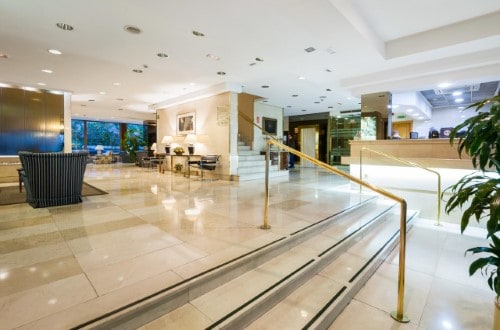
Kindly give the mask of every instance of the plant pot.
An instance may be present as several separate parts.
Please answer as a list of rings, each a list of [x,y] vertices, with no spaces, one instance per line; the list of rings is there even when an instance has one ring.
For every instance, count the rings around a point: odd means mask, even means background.
[[[498,296],[495,298],[494,305],[494,312],[493,325],[493,329],[500,329],[500,296]]]
[[[179,156],[183,154],[182,152],[175,152],[175,154]]]

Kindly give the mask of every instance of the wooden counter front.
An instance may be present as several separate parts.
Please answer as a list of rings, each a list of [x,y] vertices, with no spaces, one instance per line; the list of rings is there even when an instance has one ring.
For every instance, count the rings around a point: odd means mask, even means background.
[[[467,154],[462,154],[462,159],[460,159],[457,151],[457,143],[455,142],[453,146],[449,144],[449,139],[403,139],[401,140],[350,140],[351,152],[351,157],[342,157],[342,164],[351,164],[355,165],[359,164],[360,152],[361,148],[364,147],[377,151],[408,161],[417,163],[423,167],[441,168],[473,169],[470,158]],[[406,166],[403,164],[386,158],[380,155],[365,150],[363,153],[363,164],[383,165]]]

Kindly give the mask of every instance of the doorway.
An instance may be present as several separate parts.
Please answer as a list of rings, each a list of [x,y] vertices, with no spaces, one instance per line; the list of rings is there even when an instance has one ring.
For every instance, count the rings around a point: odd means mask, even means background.
[[[312,127],[300,127],[300,146],[301,152],[313,158],[317,159],[318,150],[317,145],[318,147],[318,129],[317,125]],[[308,161],[300,161],[301,167],[314,167],[314,164]]]
[[[410,137],[410,132],[412,131],[413,127],[413,122],[411,121],[401,121],[399,122],[393,122],[392,125],[392,130],[394,131],[398,131],[401,138],[405,139],[409,139]]]

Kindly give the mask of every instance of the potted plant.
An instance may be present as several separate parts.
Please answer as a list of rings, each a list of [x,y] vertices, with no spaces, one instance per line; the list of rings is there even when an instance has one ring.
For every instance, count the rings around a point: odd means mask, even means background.
[[[178,146],[179,147],[175,147],[173,150],[176,155],[182,155],[184,153],[184,149],[182,147]]]
[[[500,95],[471,105],[466,109],[473,108],[477,114],[454,128],[449,136],[451,145],[457,137],[459,157],[464,152],[471,157],[473,167],[478,171],[463,177],[455,184],[449,187],[445,191],[451,191],[452,195],[446,203],[445,210],[447,214],[457,208],[464,209],[461,219],[461,233],[466,229],[473,216],[478,222],[482,220],[486,221],[487,237],[489,241],[489,246],[476,247],[468,249],[465,253],[480,254],[481,256],[470,264],[469,273],[472,277],[479,269],[487,279],[488,286],[496,293],[495,306],[494,329],[500,329],[500,239],[498,235],[500,228],[500,175]],[[483,107],[491,105],[490,111],[480,111]]]
[[[176,163],[174,166],[176,172],[181,172],[183,167],[184,166],[180,163]]]

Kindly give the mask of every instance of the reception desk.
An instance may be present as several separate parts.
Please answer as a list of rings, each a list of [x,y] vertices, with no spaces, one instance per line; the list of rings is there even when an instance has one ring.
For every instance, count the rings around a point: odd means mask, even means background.
[[[362,158],[363,164],[405,166],[404,164],[388,159],[376,153],[370,152],[370,150],[381,152],[406,161],[413,162],[425,167],[436,168],[473,169],[471,161],[469,156],[463,153],[460,159],[457,150],[457,142],[450,146],[449,139],[402,139],[400,140],[354,140],[350,141],[351,151],[349,157],[342,157],[341,164],[359,165],[360,161],[360,154],[363,149]]]

